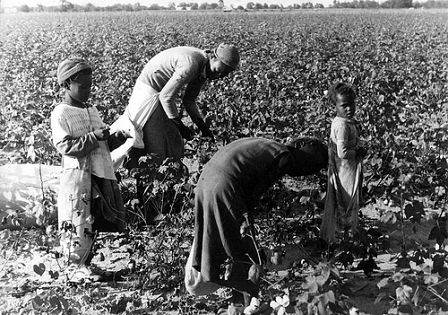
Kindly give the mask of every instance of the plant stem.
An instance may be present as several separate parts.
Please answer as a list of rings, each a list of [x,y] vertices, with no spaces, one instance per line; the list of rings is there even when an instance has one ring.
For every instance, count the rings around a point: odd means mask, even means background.
[[[400,194],[400,198],[401,222],[402,243],[402,251],[406,251],[406,238],[404,228],[404,220],[405,216],[404,207],[404,202],[403,193],[401,190]]]
[[[248,213],[244,212],[243,215],[244,216],[249,229],[254,246],[257,253],[259,265],[263,264],[262,263],[260,254],[258,245],[256,241],[255,236],[252,229],[252,224],[250,223]]]

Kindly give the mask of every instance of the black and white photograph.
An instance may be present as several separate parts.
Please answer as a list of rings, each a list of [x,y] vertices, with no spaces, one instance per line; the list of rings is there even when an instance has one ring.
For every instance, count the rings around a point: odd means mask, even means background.
[[[448,0],[166,0],[0,0],[0,315],[390,315],[448,315]]]

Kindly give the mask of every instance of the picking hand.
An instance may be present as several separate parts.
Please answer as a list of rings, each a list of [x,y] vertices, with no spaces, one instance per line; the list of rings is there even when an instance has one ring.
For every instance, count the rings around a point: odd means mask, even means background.
[[[196,123],[196,124],[201,132],[201,136],[205,138],[209,138],[211,143],[215,141],[213,133],[211,131],[203,120],[198,120]]]
[[[115,136],[115,137],[120,143],[124,143],[128,138],[132,138],[132,136],[129,129],[127,130],[118,130],[116,131],[110,130],[111,136]]]
[[[132,130],[128,129],[126,130],[119,130],[115,133],[117,133],[117,137],[121,138],[119,139],[125,139],[123,140],[130,138],[132,138],[131,131]]]
[[[208,129],[209,130],[201,131],[201,136],[205,138],[208,138],[210,142],[215,142],[215,139],[213,133]]]
[[[102,141],[104,141],[108,139],[110,135],[110,128],[108,127],[101,127],[103,128],[96,129],[94,132],[94,134],[97,140]]]
[[[360,147],[356,149],[356,156],[359,157],[364,157],[366,156],[368,152],[367,148],[363,147]]]
[[[193,138],[194,132],[189,128],[183,124],[179,117],[171,119],[171,120],[176,126],[178,129],[182,137],[188,141],[192,140]]]
[[[192,140],[193,138],[194,132],[188,127],[182,124],[179,130],[182,137],[188,141]]]

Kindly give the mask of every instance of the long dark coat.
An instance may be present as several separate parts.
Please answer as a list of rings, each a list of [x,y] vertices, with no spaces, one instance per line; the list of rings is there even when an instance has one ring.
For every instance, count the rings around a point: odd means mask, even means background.
[[[258,138],[244,138],[233,142],[218,151],[206,165],[198,181],[195,196],[195,224],[193,254],[193,268],[200,272],[205,281],[217,282],[223,272],[221,265],[229,258],[236,262],[247,261],[245,253],[249,250],[243,244],[240,233],[240,226],[244,220],[243,213],[250,212],[263,193],[276,181],[282,177],[294,162],[293,156],[285,145],[269,140]]]

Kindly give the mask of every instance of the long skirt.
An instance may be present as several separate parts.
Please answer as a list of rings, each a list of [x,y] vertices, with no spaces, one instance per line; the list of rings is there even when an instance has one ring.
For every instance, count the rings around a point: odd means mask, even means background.
[[[198,294],[215,290],[220,286],[234,287],[240,290],[256,292],[258,287],[252,284],[248,279],[248,272],[253,262],[260,264],[256,250],[256,246],[252,239],[241,235],[241,226],[245,219],[244,215],[248,210],[242,189],[234,179],[217,169],[210,168],[201,175],[196,189],[195,204],[195,223],[194,240],[186,270],[186,286],[188,291],[193,294]],[[195,275],[199,280],[195,282]]]
[[[60,189],[58,199],[58,216],[59,228],[61,232],[61,244],[63,255],[67,258],[69,262],[80,263],[86,263],[91,257],[91,252],[96,232],[119,232],[124,230],[126,221],[125,211],[122,199],[117,182],[113,180],[102,179],[91,175],[88,170],[69,169],[62,172],[60,180]]]
[[[143,135],[144,149],[139,149],[135,148],[131,150],[124,164],[126,168],[130,169],[138,167],[138,159],[145,154],[153,155],[153,160],[157,163],[161,163],[167,158],[173,158],[179,161],[184,155],[184,144],[180,133],[175,125],[167,116],[159,100],[158,93],[148,85],[140,81],[137,81],[125,112],[112,126],[111,129],[125,129],[131,126]]]
[[[320,233],[321,238],[330,243],[336,242],[336,234],[347,229],[354,229],[358,226],[359,218],[358,214],[360,206],[360,202],[362,178],[362,159],[353,159],[351,160],[339,158],[330,150],[328,174],[327,191],[324,213]]]

